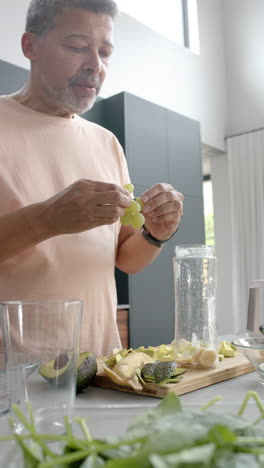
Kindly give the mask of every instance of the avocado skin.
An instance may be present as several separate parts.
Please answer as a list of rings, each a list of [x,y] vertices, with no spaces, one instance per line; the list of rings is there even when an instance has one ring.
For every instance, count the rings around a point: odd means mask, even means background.
[[[92,379],[96,374],[98,368],[96,358],[92,353],[88,352],[82,352],[84,353],[80,353],[80,354],[77,373],[77,381],[76,392],[78,393],[87,388],[89,384]]]

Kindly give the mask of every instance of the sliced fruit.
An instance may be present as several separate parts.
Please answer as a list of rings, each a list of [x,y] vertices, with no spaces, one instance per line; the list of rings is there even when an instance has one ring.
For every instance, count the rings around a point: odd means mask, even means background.
[[[50,383],[62,385],[66,383],[71,371],[71,366],[73,363],[72,356],[72,352],[69,352],[58,355],[55,359],[44,364],[40,366],[39,371],[40,375]]]
[[[177,363],[182,366],[188,365],[192,365],[194,362],[192,356],[193,355],[187,354],[179,354],[179,353],[175,355],[175,359],[176,363]]]
[[[200,363],[203,367],[211,367],[215,365],[217,357],[217,354],[215,350],[211,349],[204,349],[201,353],[199,357]]]
[[[58,384],[62,386],[66,384],[68,379],[72,374],[73,358],[72,360],[73,354],[72,352],[68,352],[60,355],[56,357],[56,359],[44,364],[39,368],[39,372],[41,376],[45,379],[51,384]],[[97,366],[96,357],[92,353],[88,352],[80,353],[77,368],[77,382],[76,391],[79,392],[88,386],[88,385],[91,380],[95,375],[97,371]]]
[[[218,348],[218,350],[219,354],[223,354],[225,358],[226,357],[235,357],[235,350],[231,344],[226,341],[222,341]]]
[[[196,348],[196,350],[192,353],[192,357],[195,364],[200,364],[200,356],[202,352],[203,352],[205,348],[199,347],[200,348]]]

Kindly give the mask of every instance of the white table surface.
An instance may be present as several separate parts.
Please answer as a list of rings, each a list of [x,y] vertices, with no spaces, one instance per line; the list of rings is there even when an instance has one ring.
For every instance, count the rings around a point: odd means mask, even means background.
[[[123,423],[123,430],[134,417],[157,405],[162,400],[152,397],[138,395],[91,386],[87,390],[82,393],[77,395],[76,402],[77,414],[85,417],[90,412],[92,419],[92,434],[96,437],[100,437],[103,427],[107,435],[114,433],[118,433]],[[256,390],[264,402],[264,385],[259,383],[256,372],[252,372],[241,376],[237,377],[179,396],[183,406],[201,405],[207,403],[216,396],[222,396],[223,402],[228,404],[229,408],[237,408],[248,390]],[[0,435],[7,434],[7,416],[0,416]],[[0,442],[0,452],[3,457],[10,453],[10,442]],[[106,413],[102,407],[107,408]]]
[[[92,386],[76,396],[76,409],[78,416],[88,417],[91,416],[92,427],[89,427],[95,437],[102,437],[114,433],[119,433],[123,423],[123,430],[125,430],[130,421],[138,414],[141,414],[151,407],[158,405],[161,400],[157,398],[139,395],[107,389]],[[183,406],[198,406],[207,403],[215,397],[221,395],[223,403],[226,403],[231,410],[234,404],[234,408],[238,408],[248,390],[253,390],[259,393],[261,400],[264,400],[264,385],[259,383],[256,372],[250,372],[250,373],[221,382],[180,396]],[[0,435],[6,435],[8,432],[7,416],[0,416]],[[10,442],[0,442],[0,450],[1,458],[5,453],[10,451]],[[226,339],[231,338],[228,336],[222,338]],[[41,394],[40,396],[40,407],[41,405]],[[104,431],[102,436],[102,426]]]

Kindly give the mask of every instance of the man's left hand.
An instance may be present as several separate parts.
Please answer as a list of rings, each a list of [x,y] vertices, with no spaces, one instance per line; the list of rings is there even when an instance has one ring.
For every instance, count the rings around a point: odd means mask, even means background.
[[[170,184],[160,183],[155,185],[143,193],[140,197],[144,204],[143,211],[146,220],[144,225],[150,234],[159,240],[165,240],[175,233],[179,225],[183,211],[183,203],[184,197],[181,193],[176,191]]]

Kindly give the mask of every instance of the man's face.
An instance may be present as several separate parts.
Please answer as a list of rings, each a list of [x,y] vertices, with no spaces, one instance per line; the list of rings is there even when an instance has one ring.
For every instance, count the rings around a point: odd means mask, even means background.
[[[82,113],[92,107],[105,79],[109,60],[112,50],[113,22],[111,16],[104,14],[97,14],[93,12],[81,9],[66,9],[56,19],[56,25],[44,38],[40,40],[37,49],[36,57],[33,62],[34,79],[43,97],[48,99],[56,107],[64,112],[75,113]]]

